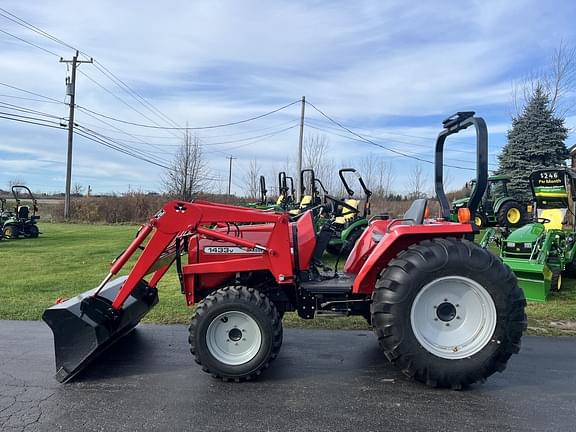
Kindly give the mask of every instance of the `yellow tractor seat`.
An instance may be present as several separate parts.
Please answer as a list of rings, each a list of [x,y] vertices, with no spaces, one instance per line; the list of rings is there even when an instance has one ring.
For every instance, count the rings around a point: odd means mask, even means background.
[[[560,230],[563,229],[563,222],[565,218],[567,212],[567,208],[560,208],[556,209],[537,209],[537,218],[549,219],[551,221],[544,224],[546,230],[556,229]]]
[[[282,193],[278,198],[276,202],[276,205],[279,206],[283,204],[285,197]]]
[[[335,222],[337,224],[345,225],[345,224],[354,219],[357,214],[347,207],[343,207],[340,216],[336,217]],[[360,201],[355,199],[346,199],[345,202],[348,205],[356,209],[359,207]]]
[[[301,209],[305,208],[311,205],[312,201],[312,196],[310,195],[306,195],[302,197],[299,207]]]

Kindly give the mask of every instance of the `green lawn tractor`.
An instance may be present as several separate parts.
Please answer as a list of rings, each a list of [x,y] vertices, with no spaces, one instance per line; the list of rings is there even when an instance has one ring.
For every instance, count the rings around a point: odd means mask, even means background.
[[[276,207],[281,210],[287,211],[292,209],[296,206],[295,199],[295,193],[294,182],[292,177],[287,176],[285,172],[279,172],[278,176],[279,194],[276,203]],[[290,182],[290,186],[288,186],[288,181]]]
[[[299,203],[295,204],[293,208],[288,211],[290,216],[296,216],[312,208],[318,208],[322,203],[322,198],[320,198],[320,191],[318,188],[318,184],[323,188],[320,181],[316,179],[314,170],[309,168],[310,169],[302,169],[300,173],[300,179],[301,199]]]
[[[510,181],[509,176],[500,175],[488,177],[488,186],[480,204],[476,212],[474,221],[476,225],[482,228],[498,225],[502,227],[515,228],[520,226],[525,223],[526,215],[526,210],[524,206],[508,194],[507,185]],[[452,220],[457,221],[458,208],[468,207],[469,196],[453,201],[451,214]],[[475,181],[470,182],[473,189]]]
[[[331,226],[334,228],[334,236],[330,241],[327,247],[327,251],[332,254],[337,256],[341,254],[347,255],[350,251],[368,224],[368,218],[370,211],[370,198],[372,193],[367,187],[359,173],[354,168],[345,168],[339,170],[339,176],[345,189],[347,194],[347,198],[343,199],[341,203],[336,203],[335,208],[333,212],[335,219]],[[364,193],[364,203],[360,211],[361,200],[354,196],[355,192],[348,184],[345,177],[345,173],[351,173],[355,175]]]
[[[511,232],[507,229],[489,228],[481,241],[481,246],[487,247],[494,242],[499,248],[502,259],[514,272],[528,300],[543,302],[547,300],[551,292],[560,290],[562,283],[562,273],[567,270],[573,270],[573,263],[576,252],[576,236],[575,227],[576,221],[574,201],[576,197],[576,172],[566,168],[544,169],[532,172],[529,178],[534,203],[533,222]]]
[[[36,214],[38,210],[37,205],[37,201],[28,187],[21,185],[12,186],[12,191],[16,204],[13,212],[6,209],[5,200],[2,205],[2,215],[0,218],[2,225],[2,231],[4,239],[16,239],[20,237],[35,238],[40,234],[37,224],[37,220],[41,218]],[[27,196],[26,200],[31,202],[31,206],[22,204],[21,199],[22,192],[27,192]]]
[[[265,176],[260,176],[259,180],[260,186],[260,198],[259,202],[249,203],[247,207],[265,210],[271,210],[283,212],[294,209],[295,205],[294,200],[294,191],[293,178],[286,176],[285,172],[280,172],[278,177],[279,185],[279,195],[275,203],[268,200]],[[288,187],[288,179],[290,182],[292,186]]]
[[[268,201],[265,177],[262,174],[259,178],[260,190],[260,200],[257,202],[248,203],[246,206],[251,208],[262,209],[268,209],[273,206],[271,206]]]

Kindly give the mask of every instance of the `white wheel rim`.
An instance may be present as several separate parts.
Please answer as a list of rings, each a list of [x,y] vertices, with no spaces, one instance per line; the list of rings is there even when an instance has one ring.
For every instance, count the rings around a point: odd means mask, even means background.
[[[485,288],[474,280],[460,276],[449,276],[434,280],[422,288],[414,300],[411,310],[411,325],[415,336],[420,344],[429,352],[439,357],[447,359],[460,359],[472,356],[480,351],[490,342],[495,330],[497,319],[496,307],[492,298]]]
[[[210,324],[207,330],[206,339],[207,348],[215,359],[222,363],[229,365],[240,365],[250,361],[256,356],[259,351],[262,344],[262,334],[260,328],[255,320],[245,313],[238,311],[228,311],[217,316]]]

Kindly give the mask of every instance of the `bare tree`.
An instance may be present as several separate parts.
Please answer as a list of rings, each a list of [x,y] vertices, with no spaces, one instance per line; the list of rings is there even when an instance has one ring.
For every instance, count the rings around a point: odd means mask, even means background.
[[[380,159],[378,163],[378,193],[383,197],[387,196],[393,192],[392,188],[395,178],[392,163],[384,160]]]
[[[408,195],[409,199],[414,199],[423,198],[426,196],[425,191],[427,180],[426,176],[423,170],[422,165],[418,163],[413,168],[408,179],[409,192]]]
[[[564,42],[560,42],[559,46],[555,49],[546,68],[530,72],[526,77],[519,82],[513,84],[512,91],[512,115],[515,117],[520,114],[527,101],[532,99],[537,88],[543,89],[546,95],[550,99],[549,107],[556,115],[563,118],[572,112],[576,104],[572,95],[576,89],[576,48],[569,46]]]
[[[257,159],[250,160],[248,171],[244,180],[244,186],[246,196],[252,199],[258,199],[260,192],[260,186],[259,179],[261,172],[261,168],[258,163]]]
[[[10,179],[7,184],[8,184],[8,187],[11,191],[12,186],[23,185],[27,185],[27,181],[21,178],[13,178],[15,179]]]
[[[80,183],[75,183],[73,186],[71,194],[74,196],[82,196],[82,195],[84,188]]]
[[[311,168],[314,170],[316,178],[320,179],[323,184],[330,193],[334,194],[336,189],[336,175],[334,163],[334,160],[328,156],[329,150],[328,140],[325,135],[315,134],[306,137],[303,148],[303,168]],[[298,177],[301,174],[297,173]]]
[[[186,130],[183,141],[176,153],[174,160],[162,179],[164,190],[168,193],[186,201],[190,200],[199,192],[205,189],[210,184],[206,177],[207,171],[207,167],[203,155],[200,139],[196,134],[191,134],[189,130]]]

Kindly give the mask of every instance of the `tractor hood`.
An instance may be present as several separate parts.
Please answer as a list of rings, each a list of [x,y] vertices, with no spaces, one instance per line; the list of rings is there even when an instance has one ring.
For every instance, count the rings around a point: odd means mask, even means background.
[[[519,228],[514,231],[507,237],[506,242],[523,243],[533,243],[544,233],[545,229],[543,224],[539,223],[531,223]]]
[[[465,197],[463,198],[457,199],[452,201],[452,206],[453,208],[457,208],[466,207],[469,201],[469,197]]]

